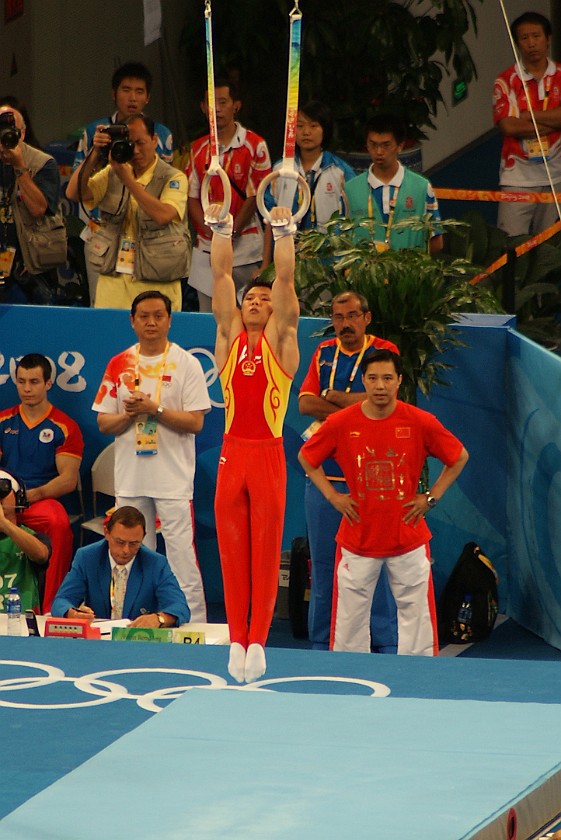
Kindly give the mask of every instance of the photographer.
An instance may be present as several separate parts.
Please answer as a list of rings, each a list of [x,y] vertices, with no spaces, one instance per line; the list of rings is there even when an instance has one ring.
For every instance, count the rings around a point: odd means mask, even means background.
[[[22,609],[38,609],[40,604],[38,581],[38,569],[45,569],[51,552],[49,539],[41,534],[37,534],[28,527],[18,524],[16,515],[26,504],[25,488],[13,475],[0,469],[0,612],[5,610],[5,599],[11,586],[17,586],[21,595]]]
[[[115,108],[112,114],[97,118],[86,125],[73,162],[73,170],[77,169],[85,159],[93,145],[93,139],[98,126],[110,126],[121,124],[133,114],[144,113],[149,105],[153,80],[151,72],[144,64],[136,62],[127,62],[116,69],[111,79],[112,97]],[[173,137],[170,128],[155,120],[154,126],[158,139],[156,153],[167,163],[172,164]],[[97,228],[99,217],[96,210],[88,216],[80,207],[79,217],[86,225],[80,236],[86,243]],[[97,285],[98,273],[86,260],[90,301],[90,305],[94,307]]]
[[[114,137],[117,126],[99,126],[94,135],[92,149],[83,163],[72,175],[67,187],[67,196],[74,201],[82,200],[87,208],[99,207],[101,225],[86,245],[87,260],[100,272],[95,301],[96,308],[130,308],[135,297],[140,293],[158,288],[171,298],[174,311],[181,311],[181,278],[187,275],[190,257],[190,238],[186,220],[187,180],[184,174],[160,160],[156,152],[158,140],[153,121],[142,114],[133,114],[126,122],[127,133]],[[97,172],[101,159],[109,154],[109,163]]]
[[[26,128],[22,115],[15,109],[4,105],[0,110],[0,279],[4,294],[0,296],[4,302],[43,304],[49,303],[56,292],[57,276],[53,269],[66,261],[66,230],[59,204],[60,181],[58,168],[54,158],[24,143]]]

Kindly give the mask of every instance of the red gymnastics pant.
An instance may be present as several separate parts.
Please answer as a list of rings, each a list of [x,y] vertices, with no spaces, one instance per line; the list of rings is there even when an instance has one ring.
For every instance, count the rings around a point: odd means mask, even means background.
[[[225,434],[218,470],[215,503],[216,524],[224,588],[226,612],[231,642],[237,642],[245,648],[254,643],[265,645],[272,620],[277,595],[286,495],[286,465],[282,438],[259,440],[242,439]]]
[[[45,590],[42,603],[42,613],[50,611],[51,604],[61,583],[69,569],[72,562],[73,536],[67,512],[61,503],[54,499],[45,499],[33,503],[18,516],[18,521],[38,532],[45,534],[51,541],[52,551],[45,579]]]

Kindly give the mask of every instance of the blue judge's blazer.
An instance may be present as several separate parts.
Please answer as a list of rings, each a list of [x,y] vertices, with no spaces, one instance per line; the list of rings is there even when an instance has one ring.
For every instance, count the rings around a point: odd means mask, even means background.
[[[149,613],[164,612],[176,616],[178,625],[189,621],[190,609],[166,558],[143,545],[138,551],[128,578],[123,609],[123,617],[133,620],[145,611]],[[51,615],[62,617],[68,610],[84,603],[93,609],[97,618],[111,618],[110,590],[111,572],[107,540],[103,540],[78,550],[72,564],[57,593],[51,607]]]

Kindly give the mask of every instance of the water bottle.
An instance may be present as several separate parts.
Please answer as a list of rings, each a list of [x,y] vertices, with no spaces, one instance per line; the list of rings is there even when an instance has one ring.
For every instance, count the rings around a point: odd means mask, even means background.
[[[17,587],[11,587],[6,599],[8,619],[8,635],[15,636],[21,636],[21,599]]]
[[[472,598],[471,594],[466,594],[464,598],[460,608],[458,612],[458,621],[464,624],[468,624],[471,622],[472,614]]]
[[[460,608],[458,612],[457,619],[460,631],[460,639],[463,641],[468,641],[471,637],[471,622],[473,613],[472,598],[471,594],[466,594],[463,600]]]

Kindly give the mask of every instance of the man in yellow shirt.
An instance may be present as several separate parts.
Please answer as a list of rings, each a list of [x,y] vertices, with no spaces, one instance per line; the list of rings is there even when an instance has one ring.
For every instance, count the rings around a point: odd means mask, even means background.
[[[151,119],[141,114],[133,114],[123,127],[124,137],[114,138],[101,126],[96,130],[91,151],[80,167],[73,173],[67,188],[67,195],[71,200],[83,202],[88,208],[99,207],[101,226],[86,245],[88,259],[100,272],[95,303],[96,308],[129,308],[138,293],[158,288],[170,298],[175,311],[181,310],[181,278],[188,274],[191,248],[186,216],[187,180],[185,174],[161,161],[156,152],[158,139]],[[109,153],[109,163],[99,169]]]

